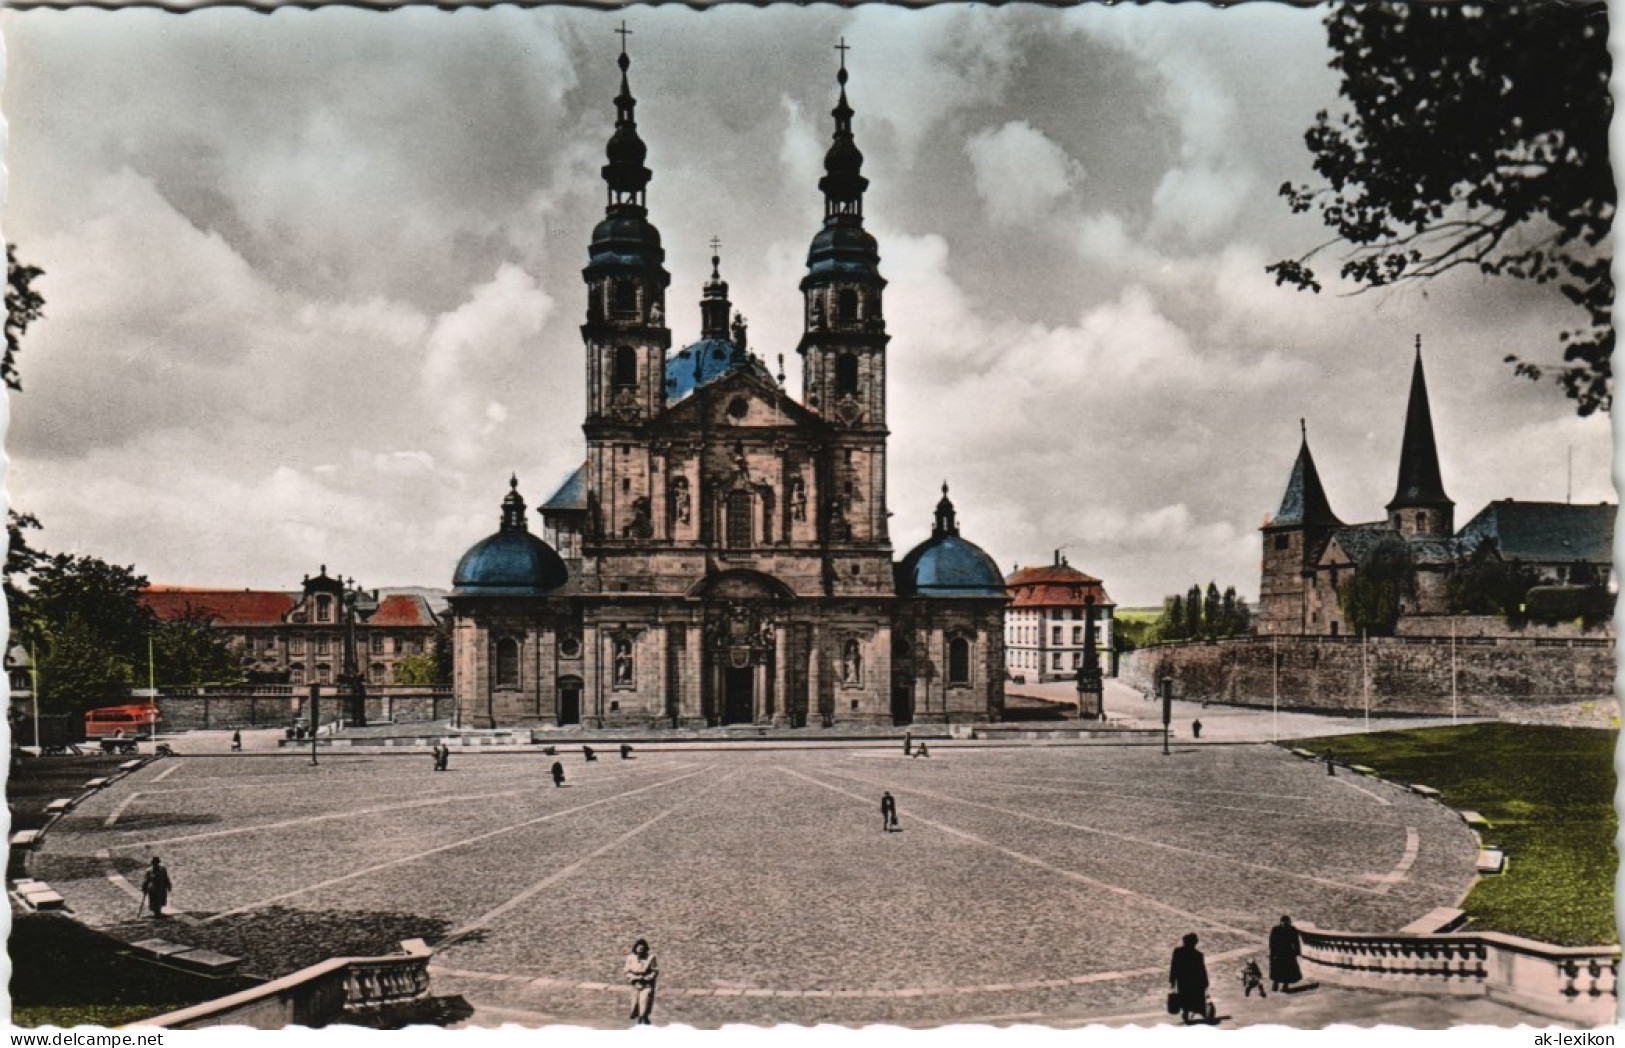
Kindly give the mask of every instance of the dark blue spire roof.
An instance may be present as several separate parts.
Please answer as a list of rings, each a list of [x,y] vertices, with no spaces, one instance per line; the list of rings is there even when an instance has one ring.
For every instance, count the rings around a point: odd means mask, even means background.
[[[1307,443],[1306,427],[1301,419],[1300,426],[1303,430],[1302,442],[1278,511],[1269,523],[1269,527],[1303,527],[1341,526],[1341,522],[1331,510]]]
[[[1396,492],[1387,508],[1391,510],[1398,508],[1454,506],[1444,491],[1420,350],[1420,335],[1418,335],[1409,400],[1402,444]]]

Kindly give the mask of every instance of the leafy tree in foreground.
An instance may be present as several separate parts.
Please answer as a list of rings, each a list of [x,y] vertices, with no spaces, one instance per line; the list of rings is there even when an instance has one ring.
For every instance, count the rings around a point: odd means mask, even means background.
[[[58,554],[42,559],[35,567],[16,628],[20,639],[34,648],[39,672],[41,706],[61,711],[72,711],[124,700],[127,688],[136,680],[136,667],[145,663],[147,638],[153,627],[152,617],[136,598],[147,580],[130,568],[110,564],[93,557]]]
[[[1316,211],[1335,238],[1303,256],[1268,266],[1279,282],[1319,292],[1321,286],[1308,261],[1325,246],[1344,245],[1341,276],[1367,288],[1426,280],[1460,268],[1553,284],[1587,315],[1587,324],[1561,333],[1563,363],[1508,357],[1518,374],[1536,379],[1551,371],[1584,416],[1611,407],[1612,299],[1610,228],[1617,203],[1607,144],[1611,118],[1606,3],[1489,4],[1336,4],[1324,20],[1345,105],[1335,113],[1321,112],[1305,137],[1324,185],[1280,187],[1295,212]]]

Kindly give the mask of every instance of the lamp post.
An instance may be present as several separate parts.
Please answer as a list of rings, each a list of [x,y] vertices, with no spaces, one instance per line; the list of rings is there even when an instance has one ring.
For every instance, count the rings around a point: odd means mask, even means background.
[[[1095,598],[1091,593],[1085,599],[1085,634],[1083,658],[1077,673],[1076,684],[1080,720],[1085,719],[1085,710],[1087,705],[1092,719],[1105,720],[1103,693],[1103,677],[1097,644],[1095,625]]]
[[[1166,756],[1170,755],[1169,742],[1171,719],[1171,706],[1173,687],[1171,679],[1164,678],[1161,682],[1162,688],[1162,711],[1163,739],[1162,754]]]
[[[318,682],[312,682],[309,686],[308,714],[310,723],[311,749],[310,764],[314,766],[318,765],[317,746],[317,735],[316,726],[318,722],[318,706],[320,686]]]
[[[365,677],[359,666],[356,628],[357,624],[356,607],[358,595],[353,577],[341,585],[341,607],[344,618],[343,651],[343,666],[337,682],[348,699],[345,719],[349,725],[364,727],[366,723],[365,701],[366,697]]]
[[[1279,691],[1279,670],[1278,635],[1272,634],[1272,742],[1279,742],[1278,717]]]
[[[35,646],[31,643],[29,648],[30,666],[31,700],[34,725],[34,747],[36,751],[41,751],[41,740],[39,706],[39,684],[38,663]]]
[[[1362,627],[1361,634],[1362,672],[1362,686],[1364,713],[1364,732],[1370,734],[1370,699],[1369,674],[1367,666],[1368,648],[1366,630]]]

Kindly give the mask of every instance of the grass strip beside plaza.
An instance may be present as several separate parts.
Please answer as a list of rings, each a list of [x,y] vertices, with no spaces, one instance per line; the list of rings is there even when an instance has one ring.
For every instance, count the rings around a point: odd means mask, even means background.
[[[1480,812],[1491,825],[1482,835],[1487,845],[1503,848],[1510,859],[1506,873],[1480,878],[1463,905],[1474,929],[1505,932],[1559,945],[1594,945],[1618,943],[1614,914],[1617,816],[1612,805],[1616,786],[1613,764],[1616,734],[1605,730],[1496,723],[1478,724],[1296,740],[1284,743],[1347,763],[1369,765],[1388,781],[1425,784],[1441,791],[1441,801],[1453,808]]]

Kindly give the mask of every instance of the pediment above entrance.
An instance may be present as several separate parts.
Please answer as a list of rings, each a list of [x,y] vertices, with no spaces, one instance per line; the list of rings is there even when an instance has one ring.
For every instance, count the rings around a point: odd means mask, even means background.
[[[794,592],[781,581],[767,574],[747,569],[734,569],[703,577],[690,588],[687,595],[696,598],[733,601],[750,600],[789,600],[794,598]]]
[[[805,425],[824,426],[823,420],[785,394],[770,381],[746,371],[738,371],[701,389],[669,410],[664,419],[670,424],[703,426],[719,430],[745,428],[776,428]]]

